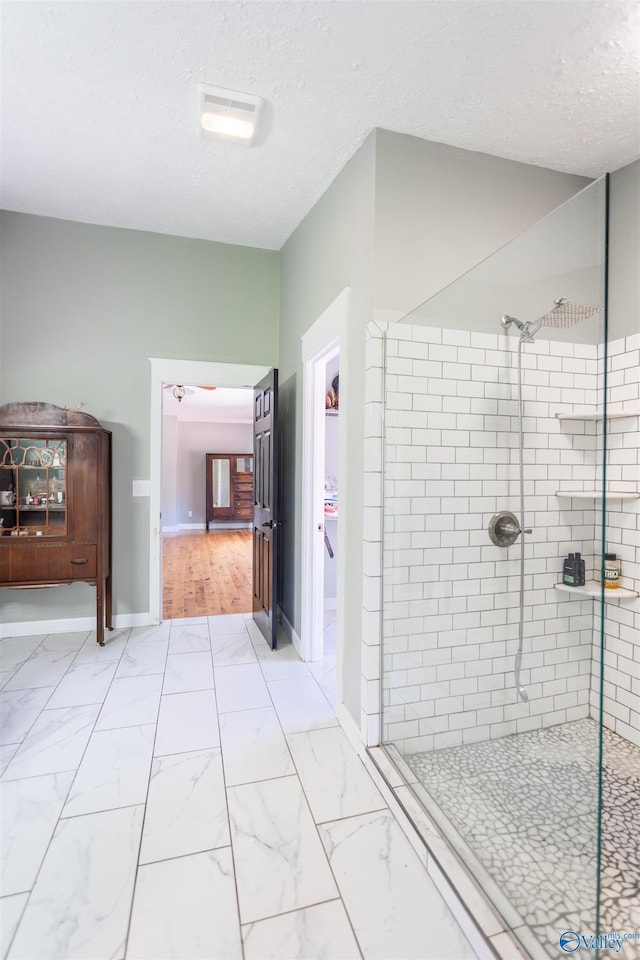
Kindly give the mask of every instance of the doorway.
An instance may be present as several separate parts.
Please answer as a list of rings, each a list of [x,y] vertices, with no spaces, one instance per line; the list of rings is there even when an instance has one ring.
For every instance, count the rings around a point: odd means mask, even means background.
[[[251,521],[253,513],[253,432],[252,428],[253,390],[244,388],[168,383],[163,389],[162,479],[161,489],[162,549],[162,619],[169,620],[252,612],[252,572]]]
[[[347,488],[347,432],[348,386],[346,343],[348,292],[346,288],[306,332],[302,339],[303,379],[303,451],[302,542],[302,658],[319,662],[335,648],[337,710],[340,711],[344,628],[344,592],[345,572],[343,543],[349,504],[344,492]]]
[[[165,384],[196,384],[220,387],[240,387],[251,388],[268,373],[270,367],[264,366],[150,358],[151,372],[151,431],[149,506],[150,553],[149,569],[150,622],[159,623],[162,619],[162,476],[163,396]]]

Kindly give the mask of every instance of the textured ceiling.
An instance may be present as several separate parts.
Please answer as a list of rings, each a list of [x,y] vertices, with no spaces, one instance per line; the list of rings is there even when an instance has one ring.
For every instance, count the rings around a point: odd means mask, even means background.
[[[75,220],[279,249],[374,126],[572,173],[597,176],[634,160],[639,155],[638,2],[623,0],[480,0],[367,0],[332,0],[139,2],[2,2],[2,206],[8,209]],[[202,81],[265,97],[267,119],[256,146],[248,149],[199,137],[195,114],[195,85]]]

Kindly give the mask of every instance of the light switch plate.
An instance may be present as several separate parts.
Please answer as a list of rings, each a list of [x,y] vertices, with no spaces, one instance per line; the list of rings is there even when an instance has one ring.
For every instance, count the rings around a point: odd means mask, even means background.
[[[150,495],[150,480],[134,480],[132,482],[132,497],[146,497]]]

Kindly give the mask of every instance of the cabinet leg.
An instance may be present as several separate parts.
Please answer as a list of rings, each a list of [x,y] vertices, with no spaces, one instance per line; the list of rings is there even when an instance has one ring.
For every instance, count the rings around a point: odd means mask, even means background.
[[[97,642],[100,646],[104,646],[104,616],[103,593],[103,585],[101,582],[96,585],[96,610]]]
[[[112,595],[111,574],[106,578],[105,587],[105,615],[106,627],[111,631],[113,630],[112,609]]]

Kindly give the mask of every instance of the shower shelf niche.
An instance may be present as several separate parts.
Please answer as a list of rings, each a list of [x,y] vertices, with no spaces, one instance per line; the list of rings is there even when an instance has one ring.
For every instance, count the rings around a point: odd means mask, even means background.
[[[599,500],[604,498],[605,492],[600,490],[570,491],[559,490],[554,493],[556,497],[583,499],[592,499]],[[640,492],[606,491],[606,498],[609,500],[633,500],[640,499]]]
[[[586,582],[584,586],[573,586],[562,583],[555,584],[555,589],[561,592],[593,598],[600,598],[603,593],[605,602],[627,599],[633,599],[639,596],[638,592],[620,587],[613,589],[606,588],[603,590],[600,582],[593,580]]]
[[[593,411],[589,412],[563,413],[556,412],[555,417],[559,420],[586,421],[598,422],[605,419],[605,414],[601,411]],[[615,419],[623,419],[636,417],[640,416],[640,411],[615,411],[613,412],[607,412],[606,417],[607,421]]]

